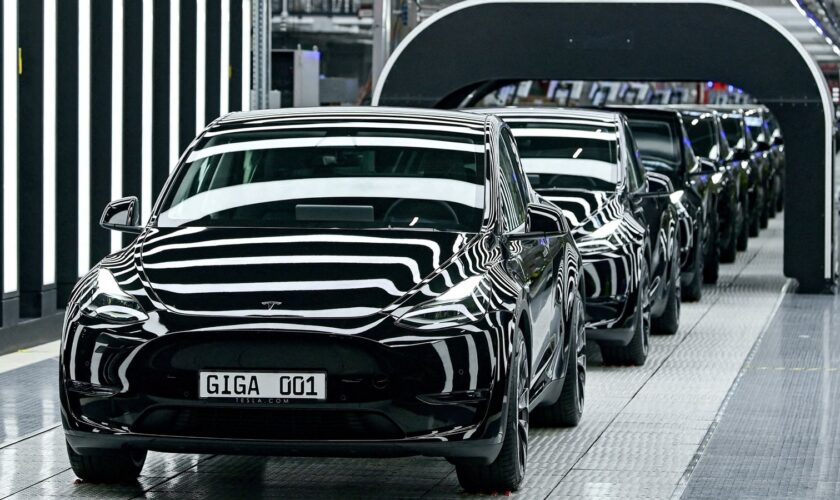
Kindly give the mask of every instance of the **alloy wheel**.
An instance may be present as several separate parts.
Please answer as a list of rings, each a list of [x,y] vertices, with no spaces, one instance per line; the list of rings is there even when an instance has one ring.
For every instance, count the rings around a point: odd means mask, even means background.
[[[524,475],[527,461],[529,420],[530,416],[529,408],[530,400],[530,373],[527,348],[524,339],[520,337],[518,351],[520,354],[518,358],[517,377],[517,431],[518,441],[517,445],[518,453],[518,466],[521,474]]]
[[[582,301],[578,302],[578,312],[576,320],[577,343],[576,341],[577,351],[576,359],[577,363],[577,393],[580,412],[583,411],[585,399],[585,388],[587,364],[586,351],[586,338],[584,325],[585,321]]]
[[[649,279],[645,278],[642,283],[641,293],[642,303],[642,313],[641,318],[642,324],[643,348],[646,355],[649,351],[651,324],[651,298],[650,296],[651,292],[649,284]]]

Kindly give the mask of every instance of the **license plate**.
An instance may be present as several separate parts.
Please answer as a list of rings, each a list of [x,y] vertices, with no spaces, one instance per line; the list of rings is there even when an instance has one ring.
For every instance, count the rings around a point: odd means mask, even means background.
[[[326,373],[296,372],[231,372],[201,371],[200,376],[199,398],[270,398],[326,400]]]

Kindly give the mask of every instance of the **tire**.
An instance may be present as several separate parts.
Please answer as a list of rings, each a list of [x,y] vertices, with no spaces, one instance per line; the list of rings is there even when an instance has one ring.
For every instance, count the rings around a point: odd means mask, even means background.
[[[750,221],[749,228],[749,237],[757,237],[760,232],[760,216],[756,215],[756,216],[752,217]]]
[[[651,328],[653,334],[671,335],[676,334],[679,328],[679,324],[681,304],[681,290],[679,273],[679,269],[675,262],[674,267],[676,270],[671,289],[669,292],[667,305],[663,313],[660,317],[652,319],[652,324]]]
[[[777,195],[776,202],[776,209],[777,213],[781,213],[782,212],[784,207],[784,203],[783,192],[780,190],[779,194]]]
[[[66,445],[68,456],[72,468],[77,477],[85,482],[114,484],[135,482],[143,467],[147,454],[146,450],[87,450],[84,455],[75,452],[69,444]]]
[[[717,219],[715,216],[710,232],[712,240],[708,246],[708,252],[705,256],[703,279],[703,283],[708,284],[716,284],[719,276],[720,252],[718,244],[719,238],[719,224]]]
[[[746,251],[748,247],[749,237],[749,232],[748,228],[750,220],[750,213],[748,201],[742,202],[742,221],[737,242],[737,251]]]
[[[585,322],[583,310],[583,303],[579,293],[573,316],[571,332],[575,333],[570,340],[570,351],[575,357],[568,360],[564,382],[561,395],[554,404],[538,407],[532,417],[534,422],[546,427],[574,427],[578,425],[582,416],[585,401],[586,361],[585,347],[586,345]]]
[[[488,465],[478,465],[462,464],[456,465],[456,472],[461,488],[470,493],[502,493],[516,491],[520,485],[525,473],[528,445],[530,369],[527,349],[522,331],[517,327],[515,343],[515,370],[510,375],[508,391],[508,404],[503,445],[496,459]]]
[[[604,364],[609,365],[628,366],[626,365],[642,366],[646,363],[650,345],[650,280],[645,262],[642,270],[643,274],[641,279],[637,296],[636,309],[634,319],[634,335],[629,344],[625,346],[609,345],[601,345],[601,352]]]
[[[704,277],[704,266],[705,260],[703,254],[702,244],[699,240],[700,237],[698,233],[698,241],[695,241],[696,248],[694,258],[694,274],[691,282],[686,286],[681,288],[681,297],[683,302],[696,302],[702,299],[702,284]]]
[[[760,229],[765,229],[768,227],[769,221],[769,211],[768,204],[765,204],[761,212],[760,218],[759,223],[760,221]]]
[[[740,231],[736,231],[741,228],[733,226],[728,244],[720,249],[720,263],[731,263],[736,260],[738,247],[738,242],[740,235]]]
[[[761,230],[761,219],[764,215],[765,210],[764,199],[764,188],[755,187],[758,191],[755,195],[755,201],[758,208],[755,209],[755,213],[750,218],[750,237],[755,238]]]

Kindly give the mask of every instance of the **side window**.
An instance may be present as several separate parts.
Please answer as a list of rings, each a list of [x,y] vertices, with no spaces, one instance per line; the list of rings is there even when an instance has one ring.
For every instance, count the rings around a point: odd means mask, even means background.
[[[499,164],[500,164],[502,207],[506,225],[506,230],[512,230],[524,225],[526,218],[526,210],[521,189],[519,176],[510,147],[502,137],[499,143]]]
[[[719,158],[724,160],[729,159],[730,155],[730,149],[722,124],[718,118],[715,125],[718,131]]]
[[[531,192],[530,183],[526,174],[523,169],[516,142],[509,130],[505,129],[501,134],[504,139],[503,143],[508,147],[510,156],[513,161],[514,170],[522,196],[526,206],[531,202],[530,196]]]
[[[689,172],[694,172],[698,170],[700,165],[697,157],[695,154],[693,149],[690,145],[690,141],[688,138],[688,134],[682,123],[680,121],[679,125],[683,140],[682,141],[682,150],[683,148],[687,168],[689,169]]]
[[[628,192],[636,192],[640,187],[644,185],[644,170],[641,161],[638,149],[629,127],[626,127],[627,153],[628,160],[627,167],[627,176]]]

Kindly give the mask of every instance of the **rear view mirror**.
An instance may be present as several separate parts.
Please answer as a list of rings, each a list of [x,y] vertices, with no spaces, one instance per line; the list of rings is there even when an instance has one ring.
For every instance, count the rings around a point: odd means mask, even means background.
[[[132,196],[113,201],[108,204],[103,212],[100,222],[101,227],[106,229],[138,234],[141,232],[139,208],[139,202],[137,197]]]

